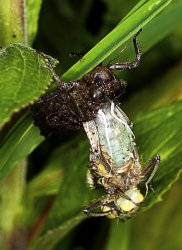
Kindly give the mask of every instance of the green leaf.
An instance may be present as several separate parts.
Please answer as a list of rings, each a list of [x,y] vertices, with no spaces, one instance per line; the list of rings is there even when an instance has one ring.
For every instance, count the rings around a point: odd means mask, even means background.
[[[2,142],[0,150],[0,180],[4,178],[18,163],[34,150],[34,148],[38,145],[44,140],[44,136],[40,136],[40,132],[38,128],[33,125],[32,120],[32,119],[29,112],[28,112],[23,116],[21,118],[9,132]],[[34,141],[32,141],[32,138],[34,138]]]
[[[54,195],[58,193],[59,193],[59,189],[62,181],[65,175],[65,171],[63,167],[65,167],[60,165],[60,151],[62,151],[62,149],[58,148],[55,153],[54,151],[52,155],[52,156],[47,163],[45,167],[41,172],[41,173],[31,180],[28,184],[27,191],[29,197],[32,198],[39,196],[43,196]],[[71,145],[69,143],[69,146],[68,150],[72,149]],[[76,141],[81,138],[75,139]]]
[[[182,4],[181,0],[175,0],[177,1],[172,1],[163,11],[149,22],[145,27],[145,34],[141,34],[141,40],[143,45],[145,45],[143,49],[142,48],[142,52],[148,51],[150,49],[157,43],[166,37],[173,32],[176,28],[180,27],[181,29],[182,25],[182,16],[181,14]]]
[[[76,226],[86,217],[82,215],[79,215],[74,218],[70,220],[69,220],[60,226],[51,230],[50,229],[47,233],[40,237],[35,241],[28,247],[28,250],[49,250],[54,249],[55,246],[58,241],[61,240]]]
[[[130,237],[131,225],[132,225],[131,221],[127,221],[126,223],[118,223],[118,221],[114,220],[110,222],[109,236],[106,242],[105,246],[105,250],[113,250],[111,249],[125,250],[129,249],[130,241]],[[122,239],[121,241],[121,237],[122,235]]]
[[[27,105],[32,102],[45,92],[46,87],[50,82],[52,78],[52,73],[49,68],[45,64],[43,58],[32,49],[21,44],[15,44],[8,47],[0,51],[0,70],[1,74],[0,83],[1,88],[0,97],[0,124],[6,122],[10,117],[12,113],[17,111],[21,108]],[[53,62],[56,63],[56,61]]]
[[[60,165],[58,166],[54,164],[49,164],[44,170],[29,183],[28,187],[28,191],[27,191],[31,197],[35,197],[49,195],[54,195],[58,193],[59,191],[59,187],[63,177],[64,179],[64,169],[60,168]]]
[[[89,144],[86,139],[86,135],[83,136],[78,136],[72,140],[68,143],[56,149],[56,151],[52,154],[48,164],[46,168],[50,168],[51,165],[53,169],[59,168],[64,170],[64,174],[59,187],[59,191],[53,206],[49,214],[41,237],[32,242],[33,248],[37,244],[43,244],[44,239],[48,237],[48,232],[50,232],[50,242],[47,241],[47,248],[50,244],[50,246],[56,245],[63,237],[67,233],[79,222],[88,217],[82,213],[82,205],[89,201],[90,195],[93,197],[92,191],[85,187],[86,174],[88,161]],[[31,198],[33,194],[36,194],[35,189],[30,190],[28,199]],[[39,188],[36,182],[36,187]],[[45,193],[46,196],[49,193]],[[47,184],[50,186],[50,183]],[[32,194],[31,190],[33,190]]]
[[[135,133],[139,135],[137,138],[138,143],[139,151],[144,154],[142,158],[145,163],[150,159],[158,153],[161,157],[161,162],[158,170],[154,178],[154,184],[153,184],[157,197],[155,200],[151,191],[146,200],[144,210],[152,206],[156,202],[161,200],[161,196],[169,189],[171,185],[178,177],[181,171],[181,165],[182,157],[181,153],[182,141],[178,139],[181,137],[182,124],[180,119],[182,111],[182,101],[178,101],[166,106],[161,108],[139,116],[134,120],[135,128]]]
[[[86,174],[88,162],[89,147],[89,143],[87,139],[85,134],[75,138],[68,143],[56,149],[55,153],[51,157],[49,164],[53,165],[54,164],[64,169],[64,177],[59,188],[59,192],[53,207],[48,217],[44,230],[44,232],[50,228],[56,227],[79,213],[82,209],[82,205],[89,201],[90,196],[89,189],[85,188]],[[57,219],[55,221],[55,215]],[[59,209],[61,205],[61,210]],[[92,191],[91,194],[92,197]]]
[[[101,63],[108,56],[143,27],[156,15],[172,1],[168,0],[151,0],[146,3],[128,18],[124,21],[118,24],[114,30],[113,30],[103,39],[91,50],[84,56],[82,60],[78,62],[65,73],[61,78],[63,81],[67,81],[79,79],[85,74]]]
[[[1,217],[0,218],[0,248],[3,249],[11,249],[11,241],[12,235],[17,229],[20,225],[19,222],[20,222],[18,218],[21,212],[22,204],[22,197],[25,184],[25,180],[24,182],[25,177],[27,162],[24,160],[12,171],[9,174],[4,180],[0,182],[0,195],[1,199],[0,210]],[[20,237],[23,239],[24,237],[25,236]],[[12,189],[13,191],[13,196],[12,193]]]
[[[182,26],[182,16],[181,14],[182,4],[181,0],[177,0],[172,2],[162,11],[161,11],[159,15],[155,16],[151,21],[147,23],[140,34],[138,38],[139,44],[141,47],[142,55],[153,47],[163,39],[173,32],[178,28],[181,30]],[[107,65],[112,59],[117,57],[121,50],[120,46],[115,52],[104,61],[104,64]],[[127,48],[122,55],[122,59],[124,60],[128,60],[128,58],[131,58],[131,49]],[[126,16],[130,16],[131,13],[130,13]],[[134,10],[137,9],[135,5]],[[141,0],[139,3],[141,4]],[[133,14],[133,10],[131,11]],[[124,21],[126,18],[125,16]],[[127,43],[124,44],[127,45]],[[121,73],[116,73],[119,74]]]

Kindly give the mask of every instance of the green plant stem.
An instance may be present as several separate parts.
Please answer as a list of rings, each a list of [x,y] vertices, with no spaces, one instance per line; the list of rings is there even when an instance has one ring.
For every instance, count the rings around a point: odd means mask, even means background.
[[[25,1],[23,0],[0,0],[0,7],[1,5],[0,12],[0,31],[1,29],[0,44],[3,48],[4,47],[8,46],[10,44],[20,42],[26,44],[27,42],[26,30],[25,21]]]
[[[21,205],[22,197],[24,189],[25,181],[26,165],[26,161],[22,160],[18,165],[16,165],[15,169],[8,174],[4,180],[0,182],[0,249],[13,250],[20,249],[24,249],[24,246],[20,246],[22,242],[25,242],[24,238],[24,234],[21,234],[21,240],[20,238],[19,225],[19,216],[21,213]],[[26,27],[25,18],[25,0],[0,0],[0,29],[1,33],[0,40],[0,46],[5,47],[13,43],[27,43]]]

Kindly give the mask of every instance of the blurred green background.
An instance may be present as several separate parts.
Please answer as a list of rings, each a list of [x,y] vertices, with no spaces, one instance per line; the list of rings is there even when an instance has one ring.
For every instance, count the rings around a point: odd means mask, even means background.
[[[86,135],[80,132],[65,130],[52,134],[28,156],[26,177],[27,181],[22,202],[19,209],[17,228],[18,233],[24,228],[23,232],[31,243],[27,249],[53,249],[88,250],[99,249],[108,250],[113,249],[128,250],[146,249],[152,250],[157,249],[166,250],[182,248],[182,233],[181,222],[182,218],[181,205],[181,193],[182,184],[179,175],[181,167],[181,124],[182,118],[181,114],[182,80],[182,21],[178,16],[182,9],[182,0],[176,0],[169,4],[161,13],[145,26],[138,39],[142,54],[141,64],[136,69],[115,73],[128,83],[125,94],[121,97],[120,101],[123,109],[134,123],[134,130],[142,162],[146,163],[154,154],[160,153],[162,157],[161,167],[154,178],[154,189],[156,190],[157,198],[150,194],[149,199],[143,205],[142,210],[152,207],[123,224],[119,221],[105,218],[87,218],[82,211],[82,205],[89,202],[94,198],[102,196],[103,192],[90,190],[86,182],[86,175],[89,153],[89,146]],[[78,59],[74,57],[69,57],[70,53],[82,50],[87,52],[94,46],[118,24],[138,2],[133,0],[128,1],[124,0],[43,0],[38,23],[38,31],[32,47],[59,60],[56,71],[60,76],[70,68]],[[117,59],[116,62],[124,62],[132,60],[136,57],[131,43]],[[124,45],[103,62],[104,65],[116,57]],[[175,114],[169,121],[170,114]],[[177,179],[176,183],[171,185]]]
[[[124,1],[120,0],[111,1],[107,0],[97,1],[44,1],[41,12],[39,23],[39,31],[34,44],[35,48],[42,51],[58,59],[60,63],[56,69],[60,76],[78,59],[67,57],[72,52],[76,52],[80,50],[89,50],[115,27],[120,19],[125,16],[128,12],[138,1]],[[138,215],[130,221],[120,226],[120,222],[110,221],[105,218],[93,218],[85,221],[73,230],[72,235],[72,242],[69,247],[65,249],[139,249],[181,249],[182,245],[182,237],[181,220],[182,218],[180,192],[182,184],[180,179],[163,198],[165,200],[154,206],[146,212]],[[117,72],[128,84],[126,92],[121,99],[121,103],[126,106],[127,114],[131,119],[135,114],[135,105],[133,108],[132,101],[134,95],[146,89],[151,93],[151,99],[155,100],[157,95],[160,101],[164,100],[167,95],[171,99],[170,85],[173,85],[173,78],[181,77],[181,68],[182,48],[181,44],[182,36],[182,25],[176,25],[173,30],[145,53],[138,68],[120,73]],[[62,142],[70,140],[78,133],[70,131],[66,131],[52,136],[42,145],[37,150],[31,157],[36,157],[35,154],[44,155],[38,167],[43,166],[46,159],[43,148],[48,152],[52,151],[54,147]],[[164,78],[168,78],[172,72],[171,81],[168,86],[167,94],[165,92],[165,86],[162,82]],[[148,101],[144,97],[139,102],[139,107],[144,111]],[[135,55],[128,58],[124,51],[118,60],[123,61],[128,61],[133,59]],[[145,51],[145,47],[147,47],[147,41],[144,43],[140,42],[140,38],[141,34],[138,38],[141,51]],[[70,234],[56,249],[62,249],[64,243],[69,241]],[[149,32],[152,26],[144,26],[142,33]],[[113,235],[118,235],[118,242],[116,239],[112,240]],[[132,43],[128,49],[133,50]],[[182,116],[178,117],[182,122]],[[160,23],[156,23],[153,25],[160,25]],[[182,83],[180,79],[179,87]],[[153,36],[159,36],[154,33]],[[116,57],[112,55],[111,59]],[[181,99],[176,96],[175,99]]]

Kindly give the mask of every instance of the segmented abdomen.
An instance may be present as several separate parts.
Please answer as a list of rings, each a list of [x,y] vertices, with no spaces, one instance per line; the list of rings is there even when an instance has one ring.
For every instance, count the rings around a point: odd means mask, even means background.
[[[130,128],[129,124],[129,120],[122,110],[117,106],[113,103],[107,102],[109,103],[102,104],[95,119],[92,121],[92,127],[88,122],[86,131],[90,141],[92,150],[95,148],[99,147],[99,150],[105,160],[109,163],[111,167],[122,168],[126,167],[129,162],[134,158],[133,154],[134,146],[134,136]],[[96,143],[96,136],[99,139]],[[94,127],[93,125],[94,120]]]

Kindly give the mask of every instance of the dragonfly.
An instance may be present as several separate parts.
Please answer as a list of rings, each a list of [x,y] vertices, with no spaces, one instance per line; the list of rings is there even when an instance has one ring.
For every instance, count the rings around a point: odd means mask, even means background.
[[[137,38],[141,31],[140,29],[133,37],[133,41],[136,57],[135,61],[122,63],[108,64],[107,66],[99,65],[79,80],[66,83],[61,81],[48,59],[41,53],[47,65],[51,70],[54,78],[58,83],[59,87],[54,91],[40,98],[32,107],[32,115],[34,120],[34,124],[40,128],[41,134],[47,137],[52,132],[64,128],[85,131],[91,146],[90,153],[90,162],[87,177],[90,187],[94,188],[101,188],[105,191],[105,196],[85,206],[84,211],[88,216],[95,217],[106,216],[109,218],[119,218],[122,222],[135,215],[148,194],[149,186],[154,193],[152,186],[152,180],[159,166],[160,160],[160,155],[154,156],[145,167],[141,166],[133,131],[133,125],[121,108],[118,99],[124,91],[126,86],[126,82],[115,75],[113,71],[118,70],[124,70],[136,68],[139,64],[141,59],[141,55],[138,43]],[[139,189],[140,182],[145,182],[146,192],[144,196]]]
[[[129,119],[119,106],[115,104],[112,101],[107,103],[102,104],[95,119],[84,123],[84,127],[91,145],[89,169],[87,175],[88,182],[91,188],[102,188],[106,194],[104,198],[99,199],[84,208],[84,211],[87,215],[95,217],[106,216],[109,218],[118,218],[123,222],[134,216],[147,196],[149,187],[154,191],[152,187],[152,180],[159,166],[160,160],[160,156],[158,155],[154,156],[143,168],[141,165],[135,141],[135,137],[132,130],[132,125],[129,120]],[[141,182],[145,182],[146,192],[144,197],[138,187]],[[99,207],[101,211],[96,211]]]

